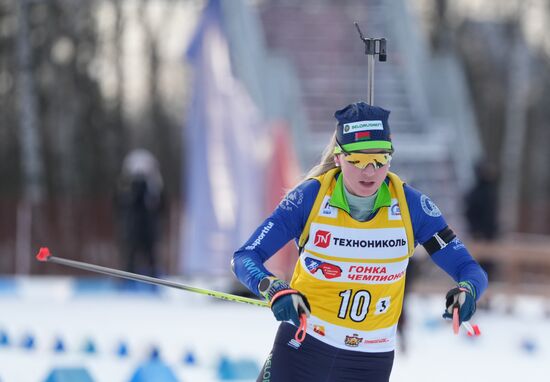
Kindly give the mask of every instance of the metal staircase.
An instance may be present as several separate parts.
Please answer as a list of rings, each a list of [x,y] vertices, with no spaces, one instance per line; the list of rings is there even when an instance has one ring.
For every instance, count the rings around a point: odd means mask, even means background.
[[[392,169],[413,186],[429,195],[443,211],[447,220],[458,231],[462,231],[462,193],[464,189],[458,176],[453,148],[454,136],[460,133],[453,130],[452,121],[443,120],[430,111],[429,84],[434,83],[421,38],[414,31],[414,21],[408,12],[404,1],[360,0],[307,0],[295,1],[275,0],[258,3],[258,7],[268,48],[284,55],[292,62],[300,79],[301,99],[306,113],[308,126],[298,127],[307,131],[307,144],[296,143],[299,150],[307,150],[306,160],[302,165],[305,169],[316,163],[323,148],[334,130],[334,111],[352,102],[367,99],[367,57],[364,53],[364,45],[359,38],[353,23],[357,21],[366,37],[385,37],[388,42],[388,58],[386,63],[376,62],[374,104],[391,110],[390,124],[396,149]]]

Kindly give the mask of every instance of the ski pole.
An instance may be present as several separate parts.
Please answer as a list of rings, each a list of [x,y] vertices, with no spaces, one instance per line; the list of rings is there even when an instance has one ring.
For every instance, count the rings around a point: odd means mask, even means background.
[[[140,281],[156,285],[161,285],[187,291],[206,295],[224,300],[249,304],[262,307],[269,307],[269,304],[263,301],[239,296],[222,292],[189,286],[184,284],[166,280],[105,267],[83,262],[52,256],[48,248],[42,247],[36,257],[38,261],[47,262],[64,265],[70,267],[132,280]],[[295,335],[295,340],[301,343],[305,339],[307,323],[307,319],[305,314],[300,314],[300,325]]]
[[[472,325],[467,321],[465,321],[461,323],[467,331],[468,336],[480,336],[481,334],[481,332],[477,324]]]
[[[187,291],[201,294],[229,301],[244,303],[262,307],[269,307],[269,304],[263,301],[222,292],[206,289],[191,286],[176,282],[153,277],[133,273],[116,269],[100,266],[93,264],[52,256],[48,248],[42,247],[36,257],[38,261],[64,265],[70,267],[127,279],[131,280],[140,281],[155,285],[160,285]]]
[[[460,326],[462,325],[467,331],[468,336],[480,336],[481,332],[477,324],[473,325],[468,322],[469,321],[463,321],[460,325],[459,322],[459,308],[460,307],[456,306],[453,309],[453,332],[457,335],[458,335]]]

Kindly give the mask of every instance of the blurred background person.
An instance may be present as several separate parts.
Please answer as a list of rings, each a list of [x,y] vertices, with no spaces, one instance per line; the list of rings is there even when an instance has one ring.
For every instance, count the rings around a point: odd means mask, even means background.
[[[152,276],[158,276],[159,268],[156,252],[156,245],[159,239],[160,231],[160,222],[164,204],[163,181],[156,158],[148,151],[144,149],[137,149],[130,152],[124,160],[115,198],[115,202],[119,226],[120,240],[125,261],[125,269],[130,272],[146,274]]]
[[[497,239],[499,233],[498,216],[498,182],[497,173],[495,167],[484,160],[480,160],[475,167],[475,181],[472,187],[465,195],[465,215],[468,231],[472,239],[478,241],[483,241],[489,244]],[[490,279],[497,277],[495,260],[491,259],[494,255],[487,255],[478,261],[486,271]],[[498,251],[498,249],[493,249],[489,246],[486,251]]]
[[[484,161],[480,161],[475,168],[475,183],[465,196],[465,215],[468,226],[468,231],[472,238],[480,240],[494,240],[498,234],[498,223],[497,219],[498,205],[498,186],[496,170],[492,165]]]

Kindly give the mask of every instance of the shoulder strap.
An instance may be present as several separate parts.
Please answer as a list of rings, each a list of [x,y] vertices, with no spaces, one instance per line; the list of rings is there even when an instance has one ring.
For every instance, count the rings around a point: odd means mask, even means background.
[[[309,229],[312,221],[319,208],[334,177],[340,170],[339,168],[334,168],[319,176],[314,178],[320,182],[320,187],[312,208],[309,214],[308,218],[300,236],[298,244],[300,251],[304,246],[308,239],[309,233]]]
[[[414,249],[414,236],[410,214],[404,191],[404,182],[394,173],[388,172],[388,176],[396,191],[398,199],[401,216],[403,223],[405,227],[407,237],[408,245],[409,256],[412,256]]]

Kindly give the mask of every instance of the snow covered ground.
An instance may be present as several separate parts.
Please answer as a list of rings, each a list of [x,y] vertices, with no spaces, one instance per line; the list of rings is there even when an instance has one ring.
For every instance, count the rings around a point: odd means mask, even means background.
[[[69,280],[60,278],[19,280],[16,289],[0,292],[0,382],[44,382],[52,367],[86,367],[95,382],[128,382],[138,366],[148,359],[153,349],[157,349],[160,359],[169,366],[181,382],[219,382],[218,371],[222,357],[233,362],[245,360],[254,361],[259,368],[269,351],[277,326],[269,309],[222,301],[205,296],[164,288],[157,294],[115,292],[109,289],[75,294]],[[476,338],[453,334],[449,323],[440,319],[443,301],[442,296],[427,296],[411,295],[408,304],[409,319],[406,352],[399,350],[396,355],[391,382],[437,381],[454,382],[500,381],[550,381],[550,318],[544,316],[550,302],[537,298],[515,297],[512,312],[497,308],[490,312],[479,311],[474,320],[482,329],[482,337]],[[127,346],[128,356],[120,356],[116,352],[121,343]],[[87,353],[82,349],[91,342],[95,345],[96,353]],[[65,348],[55,353],[54,347],[59,339]],[[23,347],[29,338],[34,339],[34,346]],[[499,306],[497,295],[494,305]]]

